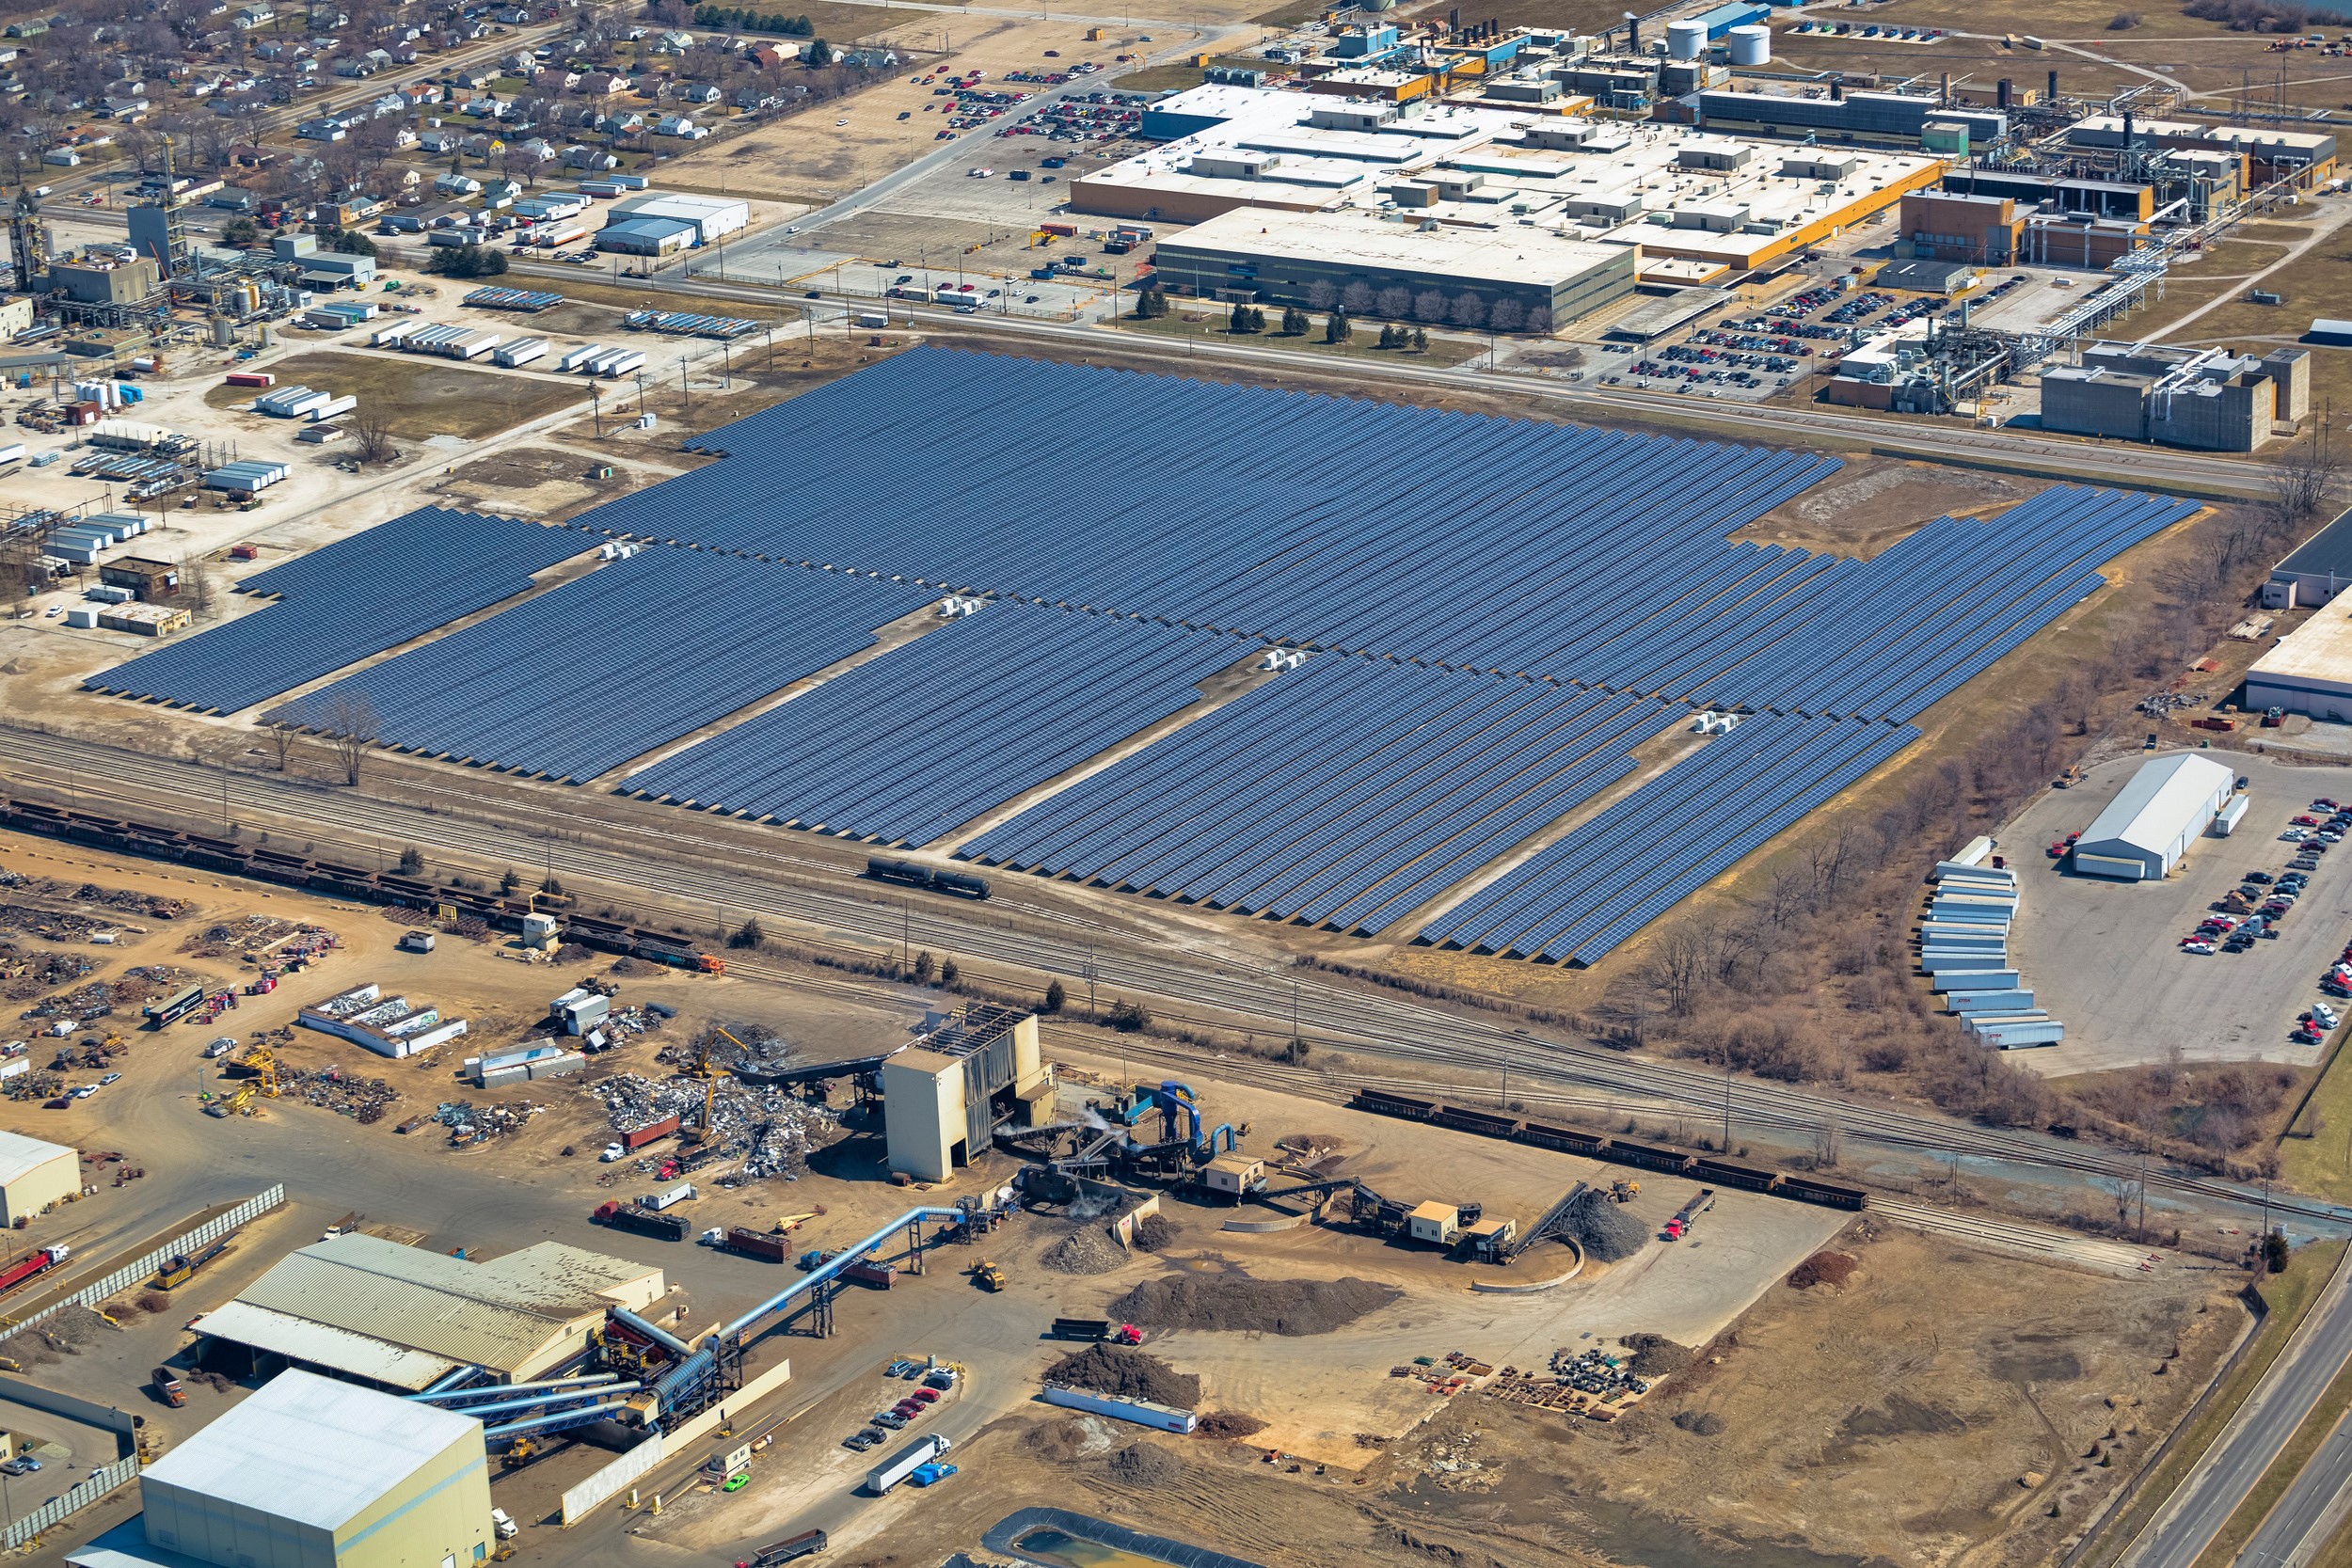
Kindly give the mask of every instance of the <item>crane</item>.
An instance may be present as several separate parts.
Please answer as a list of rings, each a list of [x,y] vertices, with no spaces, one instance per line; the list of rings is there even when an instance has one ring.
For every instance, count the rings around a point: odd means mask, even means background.
[[[710,1134],[715,1112],[715,1086],[722,1074],[712,1069],[710,1054],[713,1037],[722,1037],[734,1045],[748,1057],[751,1053],[749,1047],[723,1027],[712,1024],[710,1035],[704,1037],[698,1049],[697,1059],[691,1074],[702,1078],[706,1084],[706,1104],[700,1126],[706,1138]]]

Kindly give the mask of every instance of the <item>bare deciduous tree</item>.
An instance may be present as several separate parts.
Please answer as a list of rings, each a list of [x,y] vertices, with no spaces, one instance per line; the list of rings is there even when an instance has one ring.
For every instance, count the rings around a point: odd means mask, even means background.
[[[389,462],[398,457],[388,418],[382,413],[370,407],[354,412],[344,424],[356,442],[355,456],[362,463]]]
[[[362,694],[339,693],[330,701],[319,721],[328,735],[349,786],[359,784],[365,756],[376,738],[380,719],[372,702]]]

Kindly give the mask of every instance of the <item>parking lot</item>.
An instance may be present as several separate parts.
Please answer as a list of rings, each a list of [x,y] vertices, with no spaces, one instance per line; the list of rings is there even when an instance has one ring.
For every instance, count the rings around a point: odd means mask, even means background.
[[[2016,1053],[2016,1062],[2052,1077],[2160,1062],[2176,1053],[2184,1061],[2263,1060],[2300,1065],[2316,1063],[2324,1047],[2290,1042],[2297,1015],[2324,997],[2317,983],[2352,937],[2352,869],[2343,847],[2324,856],[2277,940],[2260,940],[2242,952],[2191,955],[2178,945],[2249,872],[2281,875],[2296,849],[2279,835],[2315,796],[2352,796],[2352,773],[2340,768],[2286,766],[2263,758],[2216,752],[2249,781],[2249,812],[2231,838],[2198,838],[2176,873],[2162,882],[2131,884],[2075,875],[2045,857],[2045,845],[2086,828],[2152,752],[2097,767],[2074,789],[2048,792],[2000,832],[2001,851],[2021,874],[2022,899],[2010,943],[2011,957],[2037,1002],[2068,1027],[2063,1045]]]

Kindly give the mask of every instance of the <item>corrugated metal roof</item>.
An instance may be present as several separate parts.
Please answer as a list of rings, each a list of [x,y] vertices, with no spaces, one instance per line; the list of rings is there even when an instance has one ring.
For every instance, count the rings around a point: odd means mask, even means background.
[[[653,1271],[556,1243],[542,1243],[491,1262],[476,1263],[355,1233],[306,1246],[278,1262],[237,1299],[276,1312],[465,1363],[510,1372],[577,1319],[603,1311],[614,1288]]]
[[[144,1471],[144,1485],[170,1485],[262,1513],[333,1532],[461,1439],[479,1442],[479,1420],[299,1370],[288,1370],[170,1450]]]
[[[199,1319],[199,1332],[409,1391],[421,1391],[441,1376],[467,1363],[390,1343],[373,1335],[336,1327],[243,1301],[232,1301]]]
[[[2184,752],[2145,763],[2076,842],[2079,851],[2093,851],[2097,846],[2119,843],[2156,854],[2167,854],[2197,814],[2206,811],[2217,791],[2227,795],[2234,779],[2229,768],[2205,757]]]
[[[0,1132],[0,1185],[10,1183],[61,1156],[72,1157],[75,1153],[72,1148],[9,1132]]]

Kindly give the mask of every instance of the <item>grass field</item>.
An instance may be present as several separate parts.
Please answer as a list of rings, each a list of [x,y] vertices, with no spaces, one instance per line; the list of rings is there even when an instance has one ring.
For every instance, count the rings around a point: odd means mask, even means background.
[[[339,395],[357,396],[363,410],[380,411],[396,439],[418,440],[439,434],[476,440],[585,399],[584,393],[571,387],[527,376],[471,370],[443,360],[400,359],[322,351],[296,356],[272,367],[279,387],[305,385]],[[205,393],[206,404],[216,408],[240,407],[252,402],[253,389],[222,386]]]
[[[2080,1560],[2086,1568],[2113,1560],[2217,1440],[2285,1347],[2344,1254],[2341,1245],[2310,1243],[2295,1255],[2284,1271],[2264,1281],[2261,1288],[2270,1309],[2249,1345],[2193,1418],[2180,1430],[2161,1463],[2145,1479],[2129,1504],[2109,1521],[2102,1544]]]
[[[1295,352],[1305,356],[1330,359],[1358,358],[1402,359],[1407,362],[1444,367],[1456,366],[1486,356],[1486,344],[1432,336],[1424,352],[1378,349],[1378,325],[1355,325],[1347,344],[1332,344],[1323,341],[1323,320],[1317,315],[1310,331],[1302,337],[1284,337],[1273,330],[1234,338],[1224,330],[1225,314],[1221,311],[1197,321],[1186,321],[1181,309],[1167,317],[1146,322],[1122,315],[1116,330],[1170,339],[1199,338],[1204,341],[1232,341]],[[1268,311],[1270,324],[1279,320],[1279,309]]]
[[[2352,1196],[2352,1053],[2340,1049],[2322,1075],[2296,1125],[2296,1132],[2310,1131],[2311,1136],[2288,1136],[2279,1140],[2280,1175],[2297,1190],[2341,1201]]]

